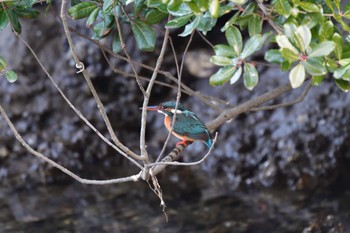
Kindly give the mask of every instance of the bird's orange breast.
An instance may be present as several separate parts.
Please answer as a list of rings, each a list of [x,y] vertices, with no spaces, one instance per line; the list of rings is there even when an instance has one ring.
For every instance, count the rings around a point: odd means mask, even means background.
[[[168,130],[169,131],[175,136],[180,139],[182,140],[189,141],[193,141],[195,140],[186,136],[177,134],[177,133],[172,130],[171,131],[171,126],[172,122],[171,117],[167,116],[165,116],[164,120],[164,124]]]

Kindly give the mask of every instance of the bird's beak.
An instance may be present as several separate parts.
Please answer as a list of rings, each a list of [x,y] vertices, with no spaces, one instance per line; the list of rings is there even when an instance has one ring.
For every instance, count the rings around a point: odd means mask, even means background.
[[[157,106],[148,106],[146,109],[150,111],[155,111],[159,110],[159,107]]]

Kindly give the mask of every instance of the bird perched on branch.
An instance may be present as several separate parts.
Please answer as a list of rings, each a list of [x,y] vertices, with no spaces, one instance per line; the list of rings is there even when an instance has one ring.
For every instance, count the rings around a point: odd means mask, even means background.
[[[176,111],[175,111],[176,105],[176,101],[169,101],[160,104],[156,106],[151,106],[147,107],[147,110],[156,111],[165,115],[164,122],[166,127],[173,135],[182,140],[182,141],[176,144],[177,145],[182,144],[187,145],[186,141],[187,142],[192,142],[198,140],[204,142],[207,147],[210,148],[213,142],[211,135],[205,124],[192,112],[186,109],[183,105],[179,103]],[[174,125],[172,126],[173,119],[176,113],[176,117]]]

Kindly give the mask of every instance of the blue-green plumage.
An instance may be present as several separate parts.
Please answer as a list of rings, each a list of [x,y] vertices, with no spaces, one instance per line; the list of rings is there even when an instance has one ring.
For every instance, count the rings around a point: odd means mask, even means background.
[[[179,103],[176,113],[176,118],[175,123],[173,127],[172,132],[178,138],[182,139],[182,143],[186,143],[186,141],[194,141],[199,140],[204,142],[206,146],[210,148],[212,144],[212,138],[210,133],[205,125],[193,112],[186,110],[184,106]],[[161,104],[157,106],[151,106],[146,109],[151,110],[156,110],[164,114],[165,118],[164,123],[168,130],[170,130],[174,115],[175,115],[175,110],[176,102],[172,101],[168,101]]]

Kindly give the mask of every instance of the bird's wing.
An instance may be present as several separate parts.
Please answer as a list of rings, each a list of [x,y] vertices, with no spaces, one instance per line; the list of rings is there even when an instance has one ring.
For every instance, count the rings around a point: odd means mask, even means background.
[[[193,113],[188,111],[184,111],[183,113],[179,114],[176,115],[176,119],[173,131],[181,135],[187,136],[196,140],[201,140],[205,141],[209,138],[211,137],[209,132],[207,128],[204,123],[201,122],[197,116]]]

